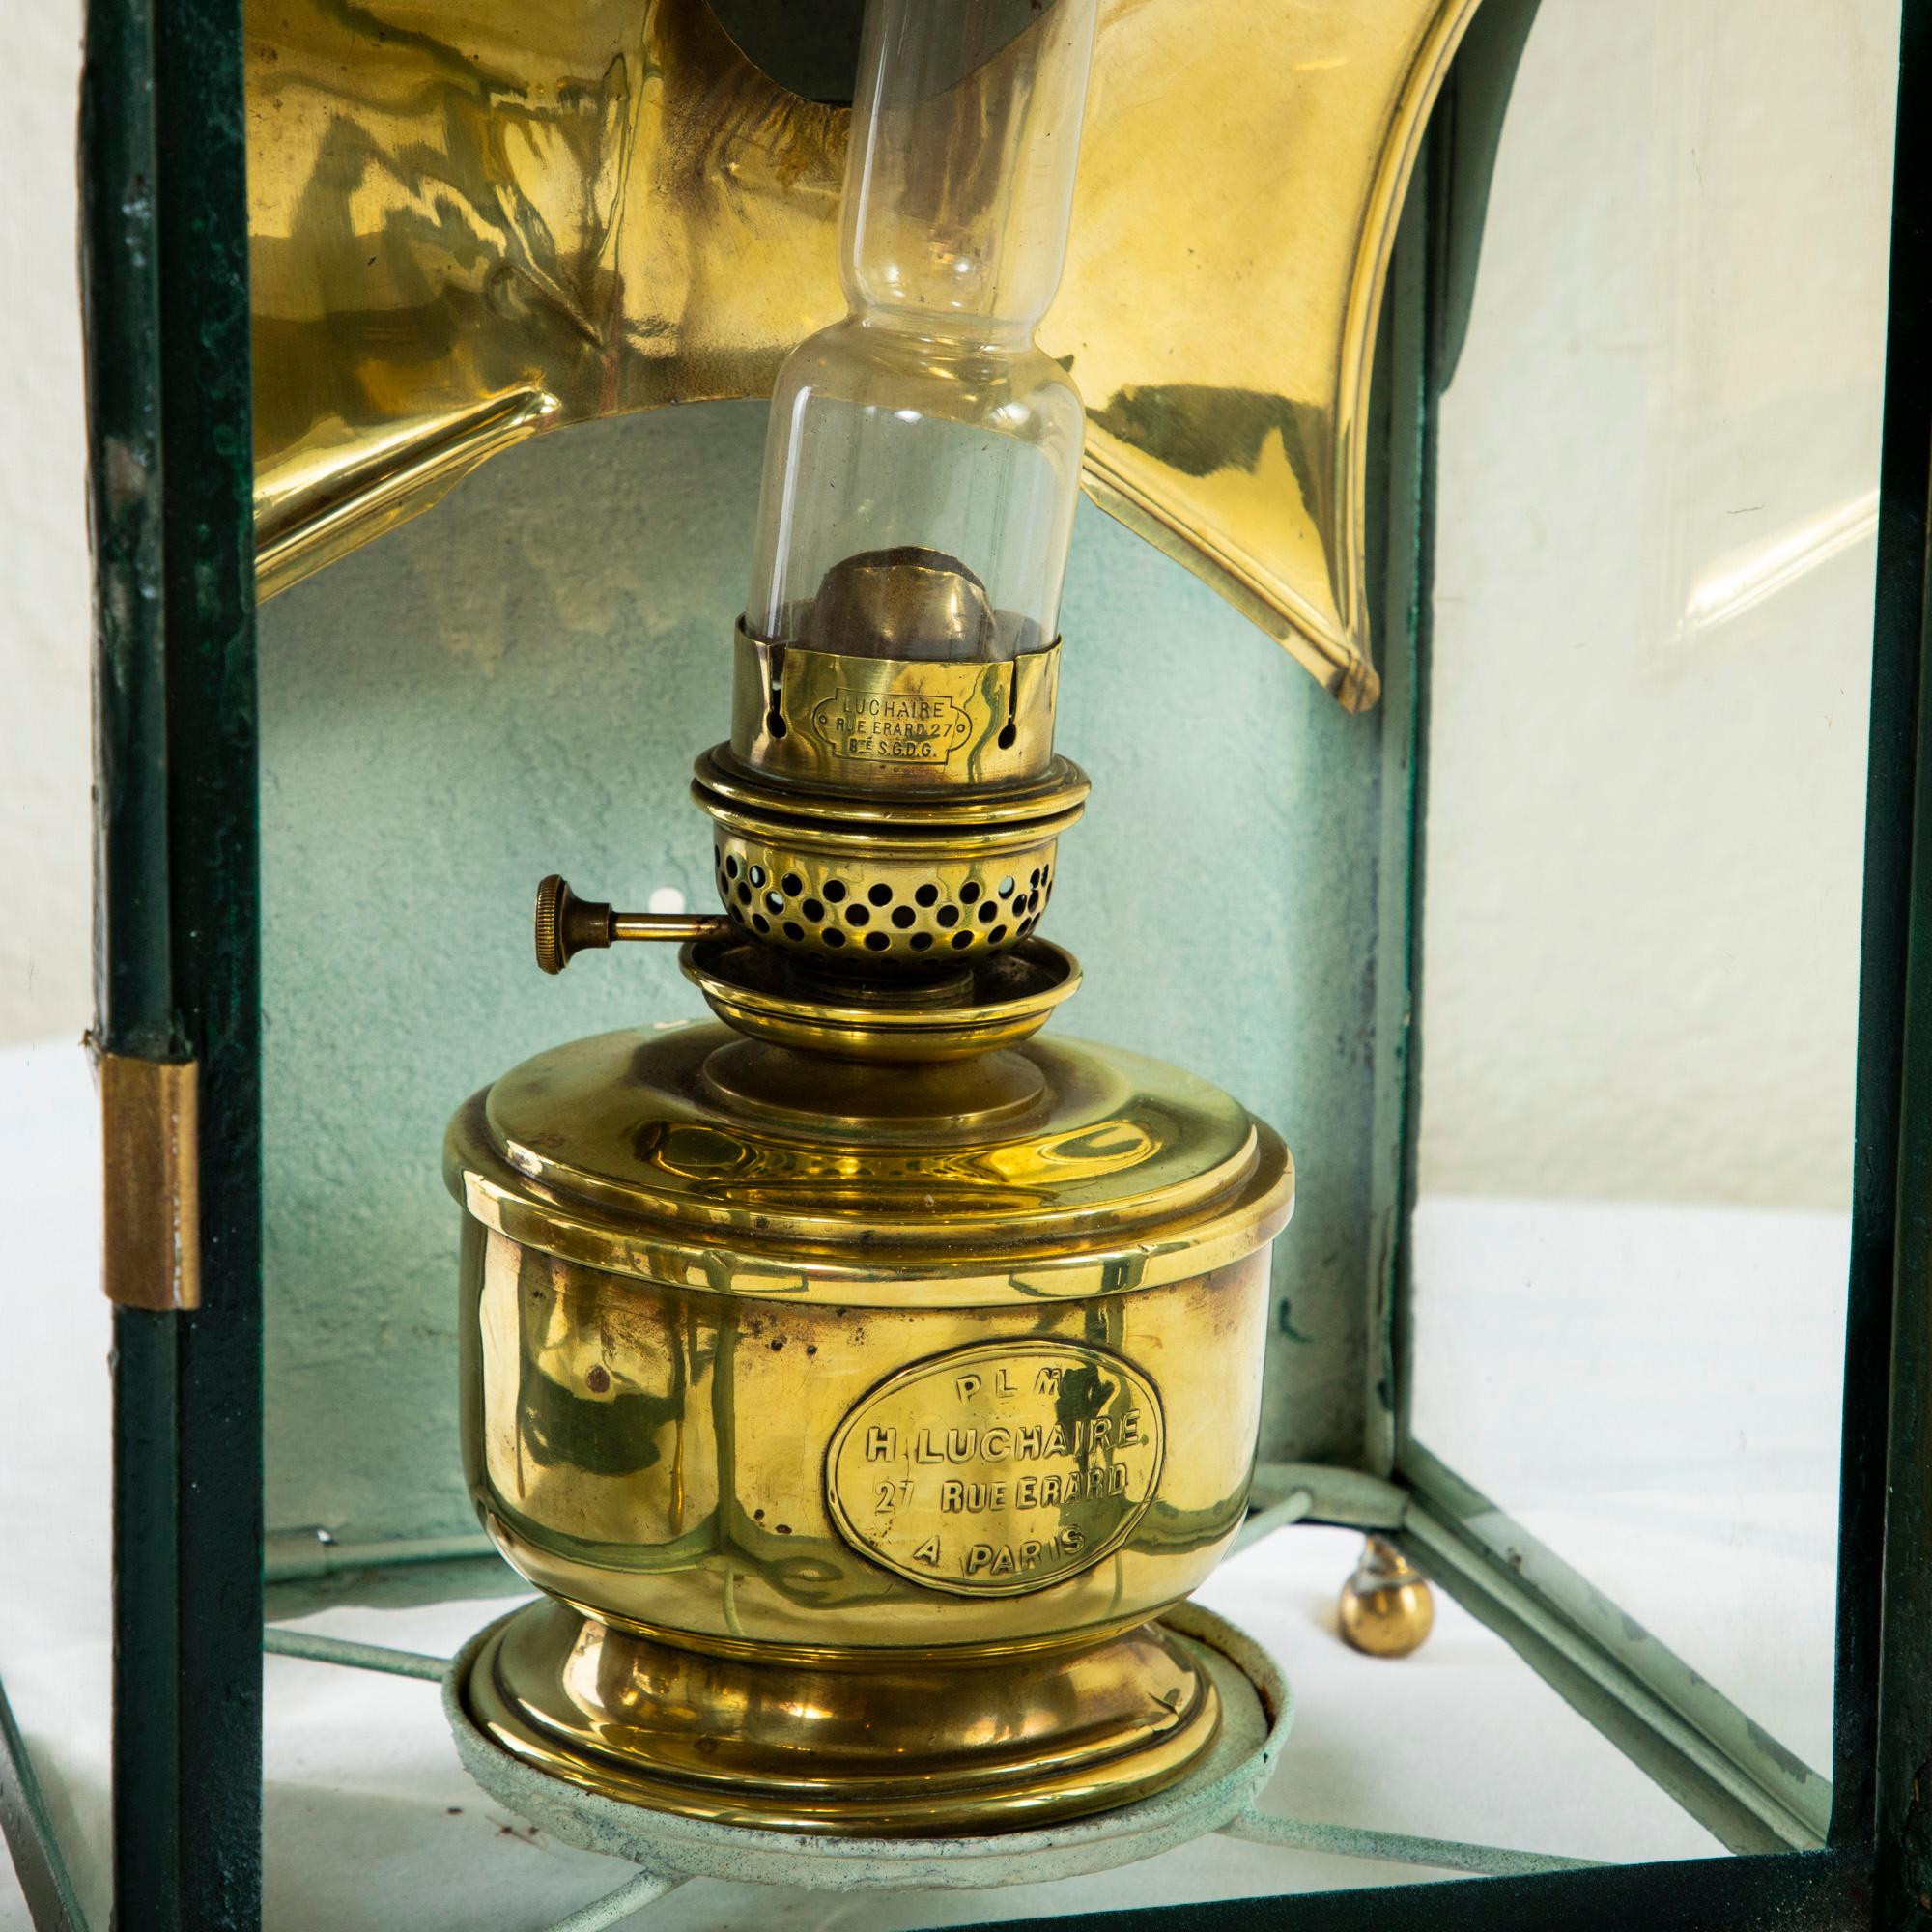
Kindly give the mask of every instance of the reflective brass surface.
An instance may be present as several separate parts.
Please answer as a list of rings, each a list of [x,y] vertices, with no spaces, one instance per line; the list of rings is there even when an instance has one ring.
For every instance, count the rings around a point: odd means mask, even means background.
[[[838,306],[831,238],[842,167],[843,117],[777,90],[743,60],[700,0],[389,0],[345,8],[327,0],[252,0],[245,6],[259,585],[267,596],[433,502],[475,463],[538,430],[667,403],[766,392],[782,352]]]
[[[1082,770],[1064,756],[1053,756],[1037,778],[1017,775],[981,785],[939,788],[903,786],[890,783],[834,789],[762,776],[739,759],[728,745],[719,745],[699,755],[695,767],[694,795],[702,809],[712,810],[704,792],[751,814],[773,813],[811,823],[877,829],[910,829],[928,836],[951,829],[961,835],[1028,823],[1064,813],[1070,824],[1091,789]]]
[[[1021,948],[1034,932],[1051,894],[1060,835],[1079,816],[1079,806],[1015,824],[884,830],[868,823],[794,819],[727,806],[699,786],[694,793],[714,822],[714,877],[722,905],[743,932],[772,949],[802,956],[825,971],[924,976]]]
[[[750,638],[740,626],[735,643],[731,752],[748,769],[778,779],[835,788],[906,792],[1009,783],[1044,776],[1051,760],[1060,652],[1058,642],[997,664],[919,660],[770,645]]]
[[[1043,1821],[1127,1801],[1179,1776],[1214,1736],[1213,1690],[1187,1648],[1148,1626],[1209,1574],[1242,1519],[1258,1426],[1271,1239],[1291,1208],[1292,1168],[1278,1139],[1208,1083],[1117,1050],[1037,1040],[943,1063],[873,1062],[795,1051],[716,1025],[608,1036],[551,1050],[502,1077],[451,1125],[448,1177],[465,1205],[463,1414],[466,1467],[479,1514],[510,1563],[556,1602],[512,1618],[468,1682],[466,1707],[506,1751],[591,1788],[697,1815],[811,1830],[896,1832]],[[930,986],[898,996],[917,1014],[946,994]]]
[[[982,953],[953,981],[914,987],[911,1001],[894,1002],[880,988],[826,978],[809,980],[781,969],[768,952],[753,945],[702,944],[685,949],[680,963],[715,1013],[742,1033],[782,1046],[898,1068],[910,1063],[956,1062],[1028,1040],[1080,985],[1079,964],[1065,951],[1035,936],[1004,953]]]
[[[470,1713],[506,1749],[570,1781],[622,1800],[768,1830],[892,1834],[1019,1827],[1129,1802],[1173,1781],[1213,1742],[1220,1699],[1195,1644],[1150,1625],[1088,1649],[1007,1653],[973,1666],[905,1655],[797,1664],[681,1650],[605,1626],[547,1601],[513,1615],[491,1639],[471,1678]]]
[[[927,971],[1017,948],[1033,934],[1050,896],[1059,833],[1073,815],[973,838],[857,837],[822,826],[761,822],[715,809],[714,883],[728,916],[745,931],[833,972],[849,962]]]
[[[1367,1537],[1361,1560],[1344,1587],[1338,1605],[1340,1634],[1351,1647],[1367,1655],[1389,1658],[1406,1657],[1421,1647],[1432,1632],[1435,1614],[1433,1591],[1427,1580],[1385,1539]]]
[[[553,1257],[670,1286],[843,1306],[1042,1309],[1047,1302],[1127,1293],[1222,1266],[1267,1244],[1292,1208],[1293,1166],[1280,1140],[1211,1084],[1122,1049],[1046,1038],[947,1065],[871,1065],[766,1049],[713,1024],[651,1033],[617,1031],[547,1051],[508,1072],[459,1113],[448,1133],[446,1176],[474,1217]],[[998,1080],[1001,1065],[1030,1071],[1026,1084]]]
[[[785,93],[750,66],[697,0],[246,0],[258,579],[265,597],[428,506],[477,462],[542,429],[675,402],[766,393],[783,353],[841,309],[834,255],[846,117]],[[1038,340],[1070,368],[1089,403],[1086,484],[1097,501],[1195,571],[1291,649],[1350,708],[1374,700],[1364,592],[1363,426],[1380,288],[1397,215],[1425,118],[1476,0],[1366,0],[1260,9],[1243,0],[1106,0],[1098,36],[1066,276]]]
[[[931,662],[760,645],[738,629],[732,742],[698,758],[692,796],[714,822],[714,872],[722,905],[749,938],[810,961],[821,975],[913,980],[978,963],[1028,942],[1050,895],[1059,836],[1079,818],[1089,788],[1084,773],[1052,753],[1058,644],[999,664]]]
[[[1382,288],[1398,215],[1428,114],[1478,0],[1328,0],[1290,7],[1254,6],[1250,0],[1109,0],[1101,15],[1066,275],[1037,339],[1075,375],[1089,409],[1085,485],[1094,499],[1186,566],[1293,653],[1350,710],[1376,700],[1364,579],[1367,398]]]
[[[1267,1268],[1257,1257],[1140,1293],[1026,1305],[884,1308],[668,1288],[562,1262],[474,1227],[465,1261],[465,1457],[478,1511],[509,1561],[539,1587],[607,1621],[689,1648],[823,1659],[872,1649],[996,1653],[1044,1642],[1099,1641],[1157,1614],[1207,1578],[1243,1517],[1259,1406]],[[1164,1452],[1151,1503],[1086,1569],[1026,1573],[1027,1591],[991,1596],[939,1589],[877,1561],[874,1544],[840,1524],[826,1465],[835,1435],[889,1378],[966,1348],[1023,1393],[1009,1400],[1012,1442],[932,1438],[923,1448],[948,1460],[944,1479],[974,1485],[944,1517],[949,1529],[1013,1557],[1037,1537],[1038,1483],[1114,1467],[1119,1454],[1071,1447],[1070,1423],[1106,1412],[1120,1391],[1112,1377],[1066,1388],[1067,1446],[1023,1444],[1017,1432],[1035,1427],[1029,1375],[1044,1347],[1102,1349],[1154,1389],[1164,1417]],[[849,1489],[843,1501],[869,1531],[889,1510],[882,1492]],[[922,1427],[954,1429],[936,1401]]]
[[[1009,1596],[1038,1588],[1091,1566],[1125,1541],[1151,1502],[1162,1471],[1167,1428],[1157,1388],[1124,1358],[1079,1342],[974,1343],[896,1371],[847,1412],[832,1438],[826,1457],[827,1499],[844,1539],[889,1569],[924,1586],[970,1596]]]

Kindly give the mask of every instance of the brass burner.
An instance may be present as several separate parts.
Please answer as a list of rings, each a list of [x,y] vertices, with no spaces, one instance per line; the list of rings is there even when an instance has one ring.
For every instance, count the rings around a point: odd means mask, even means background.
[[[1088,781],[1052,750],[1054,650],[992,665],[755,646],[741,632],[735,737],[698,759],[692,794],[714,823],[719,887],[728,915],[624,915],[544,881],[535,938],[546,971],[622,938],[681,938],[683,970],[724,1024],[580,1040],[509,1071],[452,1123],[447,1174],[465,1208],[465,1446],[471,1494],[504,1556],[547,1595],[483,1646],[463,1694],[469,1715],[506,1751],[583,1788],[695,1816],[809,1832],[912,1833],[1037,1824],[1129,1801],[1180,1776],[1215,1736],[1217,1694],[1193,1653],[1152,1624],[1210,1572],[1242,1519],[1258,1424],[1271,1243],[1293,1202],[1288,1151],[1234,1100],[1201,1081],[1123,1052],[1034,1037],[1081,980],[1076,960],[1034,931]],[[851,729],[867,711],[910,722],[900,753]],[[972,615],[923,590],[927,624]],[[861,571],[838,608],[879,598]]]
[[[714,868],[721,903],[748,935],[828,967],[862,974],[928,973],[948,958],[979,959],[1017,946],[1033,933],[1050,897],[1060,838],[1081,815],[1089,787],[1085,776],[1066,759],[1041,754],[1009,783],[903,786],[901,767],[890,767],[887,785],[869,792],[821,787],[787,775],[795,760],[764,757],[772,743],[787,748],[809,735],[803,723],[781,740],[751,745],[755,763],[722,746],[697,760],[692,796],[714,822]],[[891,708],[890,676],[964,671],[1005,675],[1012,667],[938,666],[873,659],[845,661],[864,667]],[[1050,700],[1039,724],[1050,731]]]

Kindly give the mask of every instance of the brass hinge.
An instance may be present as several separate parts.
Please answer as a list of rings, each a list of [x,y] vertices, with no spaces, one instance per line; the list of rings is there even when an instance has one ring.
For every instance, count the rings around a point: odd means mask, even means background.
[[[101,1107],[104,1225],[102,1287],[108,1298],[123,1307],[158,1311],[196,1309],[201,1303],[196,1062],[163,1062],[99,1051],[96,1056]]]

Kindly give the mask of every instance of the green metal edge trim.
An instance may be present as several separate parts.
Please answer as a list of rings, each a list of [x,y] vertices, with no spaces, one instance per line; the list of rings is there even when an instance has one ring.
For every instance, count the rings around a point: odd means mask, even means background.
[[[1520,61],[1542,0],[1484,0],[1460,49],[1460,82],[1453,115],[1445,125],[1439,172],[1443,199],[1436,265],[1439,286],[1431,309],[1435,331],[1431,346],[1432,399],[1444,391],[1453,380],[1467,336],[1492,185],[1505,120]]]
[[[448,1657],[338,1638],[313,1633],[281,1629],[271,1624],[264,1627],[263,1653],[307,1662],[440,1683],[447,1674],[451,1661]]]
[[[17,1727],[4,1686],[0,1683],[0,1826],[36,1932],[87,1932],[87,1922],[73,1887],[27,1746]]]
[[[80,103],[81,295],[87,359],[90,520],[94,576],[94,703],[97,1035],[108,1049],[164,1061],[186,1058],[175,1027],[169,974],[165,671],[158,635],[161,564],[161,499],[154,109],[147,0],[92,0],[88,10]]]
[[[1850,1711],[1848,1746],[1861,1756],[1875,1673],[1877,1695],[1871,1810],[1847,1817],[1846,1834],[1875,1823],[1880,1926],[1932,1926],[1932,682],[1925,673],[1932,608],[1932,0],[1906,0],[1900,43],[1875,630],[1866,943],[1861,998],[1854,1265],[1859,1303],[1847,1348],[1863,1379],[1864,1403],[1847,1405],[1845,1548],[1868,1552],[1883,1514],[1883,1601],[1874,1618],[1866,1595],[1846,1589],[1841,1645],[1841,1712]],[[1889,1403],[1876,1400],[1889,1357]]]
[[[1826,1851],[1635,1864],[1519,1877],[1458,1880],[1073,1915],[1045,1921],[1065,1932],[1387,1932],[1396,1925],[1427,1926],[1429,1932],[1602,1932],[1642,1927],[1642,1932],[1870,1932],[1869,1874],[1861,1859]],[[993,1932],[986,1924],[969,1932]]]
[[[97,1032],[106,1050],[200,1061],[203,1307],[193,1314],[116,1312],[114,1368],[114,1920],[125,1931],[238,1932],[260,1923],[261,1709],[261,1470],[259,1047],[250,400],[242,29],[239,0],[91,0],[86,25],[81,114],[82,245],[97,610]]]
[[[1417,1025],[1423,975],[1423,919],[1427,867],[1427,791],[1437,470],[1438,399],[1450,382],[1466,333],[1491,187],[1508,103],[1540,0],[1484,0],[1462,44],[1429,130],[1427,236],[1414,249],[1424,286],[1425,336],[1412,355],[1422,385],[1415,406],[1415,541],[1408,588],[1412,601],[1404,634],[1409,662],[1387,667],[1385,677],[1402,689],[1407,719],[1406,742],[1385,760],[1383,879],[1403,878],[1400,918],[1385,918],[1379,953],[1391,990],[1378,1009],[1378,1039],[1399,1027],[1400,1050],[1378,1052],[1378,1159],[1385,1165],[1376,1192],[1390,1199],[1379,1281],[1389,1436],[1379,1465],[1385,1472],[1397,1464],[1409,1436],[1413,1334],[1410,1234],[1425,1046]]]
[[[1371,1024],[1370,1229],[1363,1285],[1365,1344],[1361,1465],[1371,1476],[1388,1476],[1400,1442],[1399,1389],[1400,1285],[1406,1249],[1416,883],[1419,876],[1416,781],[1423,688],[1417,675],[1429,626],[1433,549],[1435,436],[1429,358],[1445,128],[1452,122],[1463,55],[1458,53],[1419,152],[1392,254],[1371,394],[1371,482],[1379,514],[1371,519],[1368,553],[1372,634],[1382,639],[1378,842]]]
[[[264,1577],[268,1584],[295,1582],[398,1567],[418,1567],[501,1560],[494,1541],[481,1529],[473,1533],[346,1544],[289,1534],[269,1537],[265,1551]],[[528,1588],[519,1577],[518,1587]]]
[[[1735,1853],[1817,1849],[1826,1842],[1832,1787],[1691,1668],[1426,1451],[1411,1444],[1404,1467],[1417,1487],[1396,1541],[1418,1566],[1504,1640],[1600,1732]]]
[[[1250,1511],[1264,1515],[1293,1497],[1300,1497],[1302,1508],[1298,1520],[1380,1531],[1401,1527],[1409,1506],[1410,1492],[1396,1484],[1352,1468],[1335,1464],[1263,1463],[1256,1465],[1250,1492]],[[1258,1515],[1251,1515],[1244,1529],[1253,1527]]]
[[[1248,1809],[1219,1828],[1221,1835],[1285,1850],[1350,1858],[1494,1877],[1601,1868],[1600,1861],[1560,1857],[1477,1843],[1304,1820]]]

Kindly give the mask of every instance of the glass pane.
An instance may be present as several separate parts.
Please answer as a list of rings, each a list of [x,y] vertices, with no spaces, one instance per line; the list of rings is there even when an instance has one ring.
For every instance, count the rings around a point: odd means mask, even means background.
[[[0,1355],[0,1675],[89,1924],[104,1927],[108,1915],[110,1689],[110,1306],[99,1292],[99,1107],[80,1037],[91,1017],[90,580],[85,521],[87,451],[75,253],[78,209],[73,117],[80,77],[82,9],[77,0],[51,0],[9,16],[9,56],[0,85],[10,186],[0,236],[12,278],[0,333],[7,365],[32,374],[0,402],[0,579],[8,586],[0,632],[0,879],[9,912],[0,938],[0,1224],[7,1228],[6,1333]],[[25,1932],[28,1905],[6,1851],[0,1848],[0,1929]]]
[[[1441,407],[1438,539],[1428,748],[1421,1101],[1413,1254],[1412,1435],[1814,1767],[1829,1767],[1839,1390],[1847,1252],[1864,773],[1897,0],[1660,0],[1646,6],[1545,0],[1527,43],[1498,154],[1467,334]]]

